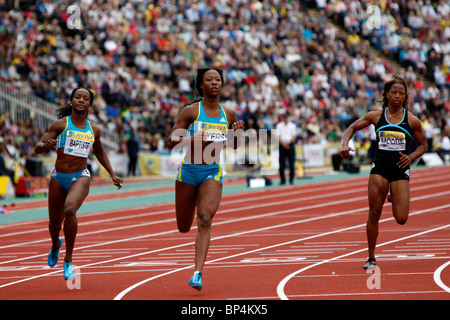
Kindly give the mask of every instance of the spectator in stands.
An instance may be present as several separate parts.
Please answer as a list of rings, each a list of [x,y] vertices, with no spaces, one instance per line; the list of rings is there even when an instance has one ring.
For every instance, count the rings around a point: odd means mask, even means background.
[[[441,132],[441,139],[440,144],[437,150],[437,152],[442,159],[447,165],[450,161],[450,126],[448,125],[447,124]]]
[[[355,113],[350,106],[363,77],[355,75],[351,63],[358,53],[366,63],[362,73],[374,68],[375,61],[364,40],[369,39],[378,48],[389,51],[395,59],[403,58],[398,54],[413,44],[420,62],[409,63],[420,79],[421,73],[434,82],[435,74],[441,87],[443,73],[446,79],[445,86],[450,87],[450,68],[448,3],[443,0],[432,10],[428,6],[425,13],[416,1],[384,1],[380,3],[382,22],[380,30],[366,28],[368,1],[256,1],[246,0],[226,2],[209,1],[196,3],[165,1],[118,1],[113,3],[95,0],[80,2],[82,25],[80,29],[68,28],[67,4],[62,1],[29,2],[19,1],[6,1],[0,8],[0,78],[6,83],[59,104],[65,104],[73,88],[81,84],[94,88],[98,93],[96,114],[103,115],[99,120],[123,135],[128,129],[116,124],[135,107],[148,114],[144,129],[147,135],[161,134],[163,141],[168,137],[163,128],[167,126],[168,118],[159,116],[192,99],[193,80],[197,66],[221,66],[232,89],[226,103],[240,115],[256,123],[255,110],[264,113],[271,103],[277,113],[296,102],[295,113],[318,114],[318,124],[321,130],[328,128],[327,115],[337,109],[342,110],[336,122],[342,128],[347,118]],[[339,32],[320,15],[316,18],[307,8],[317,4],[330,17],[336,17],[335,22],[343,27],[345,16],[353,15],[346,34]],[[317,69],[323,69],[321,76],[327,76],[324,91],[331,98],[319,103],[311,77]],[[293,96],[283,96],[288,79],[299,79],[303,88]],[[371,78],[375,88],[375,96],[379,96],[385,76],[379,73],[377,77]],[[427,99],[419,89],[412,92],[412,97],[417,104]],[[356,30],[361,43],[352,45],[346,36]],[[264,83],[265,76],[272,71],[278,81]],[[392,73],[386,60],[381,58],[386,73]],[[408,16],[413,13],[417,22],[408,23]],[[338,79],[332,79],[331,74],[338,69],[340,74]],[[422,46],[418,48],[413,38],[420,39]],[[249,105],[249,109],[239,107]]]
[[[10,169],[6,166],[5,160],[2,154],[5,152],[8,152],[6,148],[5,142],[3,137],[0,137],[0,176],[9,176],[11,180],[11,181],[14,185],[14,171]]]
[[[295,145],[297,138],[297,128],[295,124],[291,121],[289,113],[285,112],[282,116],[282,120],[275,126],[278,131],[279,147],[279,165],[280,185],[284,185],[286,182],[285,170],[286,168],[286,162],[288,162],[289,170],[289,180],[290,184],[294,184],[295,172]]]
[[[128,176],[136,176],[136,169],[138,157],[139,145],[137,140],[135,136],[134,130],[130,130],[130,135],[126,143],[127,148],[127,152],[129,160],[128,167]]]

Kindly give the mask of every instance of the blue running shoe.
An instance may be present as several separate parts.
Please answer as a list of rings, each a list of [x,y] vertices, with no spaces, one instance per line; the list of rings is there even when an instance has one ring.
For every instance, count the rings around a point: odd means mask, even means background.
[[[70,280],[74,278],[75,276],[75,272],[72,263],[68,261],[66,261],[63,266],[64,272],[64,279],[66,280]]]
[[[48,257],[48,264],[50,267],[54,267],[57,263],[58,262],[59,254],[63,241],[63,239],[61,238],[59,238],[60,244],[58,250],[54,251],[51,247]]]
[[[367,269],[371,270],[369,269],[375,269],[376,267],[376,260],[373,258],[369,258],[367,262],[366,263],[363,268],[367,270]]]
[[[203,290],[202,289],[202,272],[195,272],[194,274],[189,281],[189,285],[193,288],[199,291]]]

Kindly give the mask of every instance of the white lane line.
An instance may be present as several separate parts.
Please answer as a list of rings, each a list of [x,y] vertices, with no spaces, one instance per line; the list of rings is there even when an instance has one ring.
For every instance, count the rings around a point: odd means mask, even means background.
[[[290,209],[271,212],[263,214],[237,218],[219,222],[215,222],[214,225],[218,225],[262,218],[292,212],[298,212],[306,210],[346,203],[349,201],[356,201],[365,199],[367,196],[362,196],[349,199],[348,198],[330,202],[326,202],[302,207],[298,207]],[[77,234],[77,238],[87,235],[94,234],[99,234],[105,232],[123,230],[130,228],[140,227],[162,223],[174,222],[176,218],[169,218],[171,219],[166,219],[120,227],[99,230]],[[268,202],[260,204],[221,210],[217,211],[217,215],[233,212],[239,212],[245,210],[260,208],[264,208],[272,205],[277,206],[287,203],[285,201],[277,201],[273,202]],[[95,247],[145,238],[172,233],[177,233],[179,230],[169,230],[169,231],[118,240],[96,244]],[[19,246],[25,246],[49,241],[48,238],[34,241],[3,246],[0,247],[1,249]],[[48,252],[44,254],[37,255],[14,260],[0,262],[0,265],[3,264],[19,261],[21,260],[47,256]],[[313,199],[316,199],[316,196],[298,199],[292,202],[300,202]],[[94,246],[91,245],[87,246],[75,248],[77,250],[88,248],[92,248]],[[367,210],[367,207],[354,210],[353,211],[358,211]],[[342,192],[342,194],[346,194],[349,192]],[[446,193],[450,194],[450,190]],[[323,219],[323,217],[319,217],[319,219]],[[322,198],[323,196],[318,197]]]
[[[238,199],[222,199],[221,206],[251,201],[266,200],[272,198],[278,198],[282,192],[283,196],[298,195],[299,190],[297,189],[283,193],[281,189],[277,189],[275,193],[272,189],[270,194],[266,194],[260,195],[265,192],[263,190],[254,195],[253,192],[248,192],[248,197],[241,197]],[[158,211],[153,211],[149,213],[143,213],[118,217],[85,222],[86,223],[80,222],[79,226],[86,224],[91,225],[97,223],[101,224],[107,222],[123,220],[127,220],[131,218],[137,218],[173,212],[173,208]],[[430,181],[435,182],[431,185],[423,185],[412,188],[411,191],[415,191],[443,186],[450,185],[448,178],[441,183],[436,183],[436,177],[431,177],[427,176],[427,178],[418,179],[414,183],[422,183]],[[4,233],[0,234],[0,238],[3,237],[13,236],[23,234],[29,234],[35,232],[47,232],[48,228],[39,228],[41,229],[28,230],[9,233]],[[318,191],[335,190],[336,186],[328,184],[326,186],[312,187],[306,190],[302,190],[302,193],[313,193]],[[101,212],[83,214],[83,217],[94,216],[115,213],[124,211],[124,209],[117,209]],[[302,198],[297,198],[290,201],[293,202],[318,199],[326,197],[329,197],[329,194],[324,194]],[[147,206],[143,206],[127,209],[128,211],[135,211],[150,208],[154,210],[154,207],[167,206],[169,203]],[[361,181],[357,183],[347,184],[340,184],[339,189],[345,188],[348,186],[367,185],[367,181],[361,179]],[[366,188],[359,188],[357,189],[353,189],[353,193],[366,190]],[[337,196],[342,195],[342,193],[336,192],[332,195]],[[112,228],[105,231],[115,231],[116,229]],[[13,246],[19,246],[27,243],[11,245]],[[23,225],[27,225],[31,222],[24,222]],[[0,225],[0,228],[9,225]],[[10,246],[2,246],[1,249]],[[79,234],[78,237],[84,234]]]
[[[445,285],[441,279],[441,273],[449,264],[450,266],[450,260],[442,265],[434,272],[433,277],[434,280],[437,285],[447,292],[450,293],[450,288],[446,285]]]
[[[329,194],[323,194],[302,198],[297,198],[290,200],[284,201],[264,202],[257,205],[252,205],[244,207],[234,208],[222,210],[218,209],[217,215],[249,209],[253,209],[265,207],[272,205],[280,205],[288,203],[292,203],[329,197]],[[166,219],[131,225],[86,232],[77,234],[78,238],[82,236],[101,233],[102,232],[109,232],[134,228],[163,223],[171,222],[175,219],[171,218],[172,219]],[[363,196],[326,203],[319,204],[295,209],[292,211],[297,211],[311,209],[339,204],[351,201],[356,201],[366,199],[367,195]],[[22,246],[26,246],[39,243],[48,242],[48,238],[39,240],[27,242],[23,242],[2,246],[0,246],[0,249]],[[430,197],[437,197],[449,194],[450,192],[445,192],[437,193],[429,195],[424,195],[412,198],[411,201],[421,200]],[[443,183],[435,184],[428,186],[420,186],[411,188],[411,191],[423,190],[424,189],[439,186],[449,185],[450,182],[445,182]],[[171,208],[170,210],[163,210],[158,212],[154,212],[150,215],[159,213],[163,214],[173,212]],[[335,196],[348,194],[348,190],[343,190],[343,191],[332,194]],[[262,198],[260,197],[252,198],[249,200],[260,200],[270,198],[270,194]],[[108,245],[115,242],[104,242],[106,243],[96,244],[96,246]],[[15,260],[0,262],[0,265],[6,263],[15,262]],[[284,194],[297,194],[297,192],[290,192]],[[40,257],[38,256],[40,255],[28,257],[31,258]],[[226,201],[223,205],[228,205]],[[128,239],[124,239],[123,241],[128,241]],[[46,256],[46,254],[42,254],[41,256]],[[360,191],[358,190],[354,190],[353,192]],[[391,204],[387,204],[384,206],[388,206]],[[131,217],[123,217],[127,219]],[[258,216],[259,219],[262,216]]]
[[[174,213],[174,202],[165,204],[172,206],[168,209],[162,209],[158,211],[154,211],[154,206],[144,206],[136,208],[124,209],[118,209],[111,211],[115,213],[127,210],[126,212],[146,209],[153,210],[150,212],[140,213],[131,215],[129,214],[116,217],[84,222],[79,222],[79,227],[85,225],[85,224],[90,225],[97,223],[101,224],[107,222],[126,220],[133,218],[140,218],[144,217],[170,213]],[[288,192],[277,189],[275,193],[271,190],[270,194],[254,194],[250,193],[245,197],[241,197],[238,199],[222,199],[220,206],[222,207],[233,204],[246,203],[253,201],[265,200],[273,198],[278,199],[281,195],[285,196],[298,195],[299,190],[296,189]],[[265,202],[265,205],[277,205],[290,202],[292,203],[310,200],[320,199],[325,197],[329,197],[330,195],[320,194],[306,197],[297,197],[293,199],[285,201]],[[48,232],[48,228],[41,228],[39,229],[29,230],[0,234],[0,238],[24,234],[29,234],[35,232]],[[328,190],[335,190],[336,186],[330,186],[328,185],[316,188],[311,188],[307,190],[302,190],[302,196],[306,193],[311,193]],[[29,243],[22,243],[6,246],[0,246],[0,249],[16,246],[20,246]],[[221,210],[217,213],[225,213],[239,210],[235,209],[230,209],[228,210]],[[366,190],[367,189],[362,187],[358,189],[353,189],[353,193]],[[338,196],[346,194],[344,191],[340,193],[333,193],[334,196]],[[264,205],[261,204],[257,205],[251,205],[252,208],[260,207],[264,207]],[[112,229],[101,230],[104,232],[117,230],[117,228],[110,228]],[[344,188],[348,185],[340,185],[339,188]],[[83,214],[83,218],[86,217],[92,214]],[[363,185],[367,185],[367,181],[363,183]],[[77,237],[78,237],[85,234],[78,234]],[[244,209],[247,207],[240,207],[240,209]],[[110,211],[105,211],[107,215]],[[450,182],[445,183],[450,185]],[[47,240],[43,240],[39,242],[46,241]],[[127,227],[131,228],[132,226]]]
[[[298,270],[290,274],[286,277],[278,284],[277,289],[277,294],[281,300],[289,300],[284,292],[284,289],[287,282],[295,276],[302,272],[317,266],[339,259],[362,252],[367,251],[367,247],[362,249],[358,250],[342,255],[327,259]],[[429,233],[444,229],[450,227],[450,224],[421,232],[400,238],[396,239],[383,243],[377,245],[377,247],[381,247],[390,244]],[[428,208],[419,212],[414,213],[417,214],[425,212],[430,211]],[[386,219],[380,220],[380,223],[389,220],[393,220],[393,218]],[[441,206],[441,209],[444,208],[450,207],[450,203],[449,205]],[[364,224],[359,226],[366,225]]]
[[[252,253],[287,245],[298,242],[316,238],[346,231],[366,226],[366,223],[363,223],[349,227],[332,231],[314,235],[305,238],[297,239],[269,246],[262,248],[256,249],[241,253],[216,259],[207,262],[204,264],[210,264],[216,262]],[[158,278],[191,268],[195,265],[191,265],[182,268],[171,270],[171,271],[154,276],[137,283],[120,292],[113,300],[120,300],[128,293],[141,285]],[[300,270],[300,272],[294,273],[293,272],[292,277],[296,274],[301,272],[314,266],[356,253],[367,250],[366,248],[359,250],[331,259],[329,259]],[[423,213],[450,207],[450,204],[446,205],[427,209],[415,212],[413,215],[417,215]],[[423,234],[442,229],[450,226],[450,224],[439,228],[422,232],[415,235]],[[392,217],[380,220],[380,224],[382,222],[394,220],[394,218]],[[286,278],[285,284],[291,278],[290,275],[281,281],[283,282]],[[281,297],[279,291],[280,283],[277,288],[277,294]],[[242,233],[248,233],[253,231],[247,231]],[[406,239],[413,236],[405,237],[403,238]],[[391,242],[401,241],[399,239]],[[312,220],[318,219],[316,217]],[[288,224],[294,224],[293,222]],[[269,227],[262,229],[268,229]],[[223,236],[218,238],[224,238]],[[284,285],[282,287],[284,290]],[[283,296],[284,292],[282,292]]]
[[[212,239],[213,240],[245,234],[257,232],[262,230],[266,230],[304,222],[322,219],[345,214],[353,213],[356,211],[367,210],[367,208],[365,207],[360,209],[323,216],[289,223],[288,224],[275,226],[249,231]],[[84,267],[95,265],[126,259],[133,257],[171,249],[176,247],[180,247],[194,244],[192,243],[187,243],[176,246],[159,249],[142,253],[110,260],[98,262],[86,265]],[[276,245],[269,247],[240,254],[241,255],[283,245],[310,239],[337,232],[333,230],[333,232],[321,234]],[[40,275],[39,275],[22,280],[0,286],[0,288],[8,286],[17,283],[30,280],[41,277],[61,272],[60,270],[49,273]],[[136,237],[103,243],[103,245],[108,244],[115,243],[154,236],[152,235],[143,235],[145,236]],[[285,210],[277,213],[277,214],[302,210],[307,208],[299,208],[295,209]],[[415,198],[415,200],[419,200],[419,198],[428,198],[431,196],[439,196],[442,194],[434,194]],[[158,234],[166,234],[178,231],[173,230],[160,233]],[[225,257],[214,261],[226,259],[234,257],[233,255],[229,257]],[[225,221],[219,224],[232,223]],[[266,214],[260,216],[267,216],[272,214]],[[317,206],[309,206],[310,209]],[[84,248],[93,247],[91,246],[86,246]],[[435,207],[438,209],[442,207]],[[394,220],[392,218],[388,220]],[[45,254],[41,256],[47,256]],[[324,204],[328,206],[329,204]]]
[[[316,217],[304,219],[277,225],[230,234],[223,236],[212,238],[211,241],[240,236],[246,234],[254,233],[288,226],[318,220],[354,213],[359,211],[366,210],[366,208],[362,208],[360,209],[352,210]],[[80,268],[118,261],[159,252],[178,248],[187,246],[191,246],[195,244],[195,242],[190,242],[149,251],[121,257],[104,261],[101,261],[77,267]],[[151,237],[157,235],[167,234],[169,233],[178,232],[178,230],[171,230],[169,231],[161,232],[157,234],[146,235],[109,242],[109,244]],[[27,279],[23,279],[15,282],[0,285],[0,288],[30,280],[60,272],[61,270],[45,274],[34,276]],[[294,209],[279,211],[276,213],[280,214],[293,211]],[[252,217],[257,219],[262,216],[267,216],[271,214],[265,214]],[[215,224],[224,224],[234,222],[234,221],[225,221]],[[242,221],[246,219],[244,217],[236,220],[237,221]],[[316,237],[315,236],[304,238],[305,240]],[[77,249],[82,249],[91,247],[91,245]],[[251,219],[248,216],[247,219]],[[249,251],[250,253],[254,251]],[[196,227],[191,228],[195,229]],[[297,242],[298,240],[293,241]],[[259,251],[260,249],[255,251]]]

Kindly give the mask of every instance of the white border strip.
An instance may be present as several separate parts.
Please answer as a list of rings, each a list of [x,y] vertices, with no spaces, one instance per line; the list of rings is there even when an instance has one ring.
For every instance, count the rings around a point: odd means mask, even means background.
[[[256,252],[270,249],[316,238],[328,235],[342,232],[366,226],[366,223],[363,223],[349,227],[332,231],[314,235],[277,244],[262,248],[260,248],[237,254],[216,259],[205,263],[208,264]],[[127,288],[118,294],[113,300],[121,300],[127,293],[144,284],[160,277],[184,270],[194,267],[192,265],[181,268],[172,270],[143,280]],[[367,250],[367,247],[344,255],[320,262],[300,270],[283,279],[282,282],[285,281],[282,287],[284,290],[284,284],[291,278],[302,271],[327,262],[350,255]],[[280,225],[242,232],[240,233],[234,234],[234,236],[258,231],[271,229],[275,227],[277,228],[283,226],[305,222],[305,220],[300,220]],[[412,237],[427,233],[448,227],[450,227],[450,224],[433,230],[429,230],[413,235],[388,242],[390,243],[403,240]],[[450,203],[439,207],[425,209],[425,210],[418,211],[410,215],[414,215],[450,207]],[[395,219],[392,217],[380,220],[380,222],[390,221]],[[277,293],[279,297],[283,299],[279,292],[281,281],[277,288]],[[222,236],[211,240],[216,240],[221,238],[225,238],[230,236]],[[311,218],[311,221],[318,219],[316,218]],[[284,295],[284,292],[280,292]],[[288,300],[286,296],[286,300]]]
[[[285,284],[291,279],[302,272],[322,264],[326,263],[342,258],[368,250],[365,248],[359,250],[358,250],[342,255],[313,264],[292,273],[286,277],[278,284],[277,289],[277,294],[281,300],[289,300],[284,292]],[[411,238],[443,229],[450,227],[450,224],[448,224],[443,226],[429,230],[424,231],[404,237],[393,240],[377,245],[379,247],[398,242]],[[422,213],[428,211],[428,209],[414,213],[417,214]],[[388,219],[380,220],[382,222],[389,220],[393,220],[393,217]],[[450,206],[450,205],[446,205],[439,208],[445,208]],[[438,209],[437,207],[432,209]],[[450,292],[450,291],[446,290],[446,291]]]
[[[450,288],[442,282],[440,275],[441,275],[442,270],[444,270],[449,264],[450,266],[450,260],[439,267],[434,273],[433,278],[437,285],[447,292],[450,293]]]

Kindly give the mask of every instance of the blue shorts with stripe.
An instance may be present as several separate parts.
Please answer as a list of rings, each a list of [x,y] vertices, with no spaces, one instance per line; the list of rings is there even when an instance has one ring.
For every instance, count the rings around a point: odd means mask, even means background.
[[[88,169],[78,172],[67,174],[58,173],[55,168],[54,170],[53,168],[52,175],[53,177],[67,192],[69,189],[76,180],[81,177],[91,177],[90,173]]]
[[[223,176],[223,172],[221,164],[212,164],[208,165],[194,164],[186,163],[182,162],[179,167],[176,180],[187,183],[197,186],[208,180],[214,180],[222,183]]]

